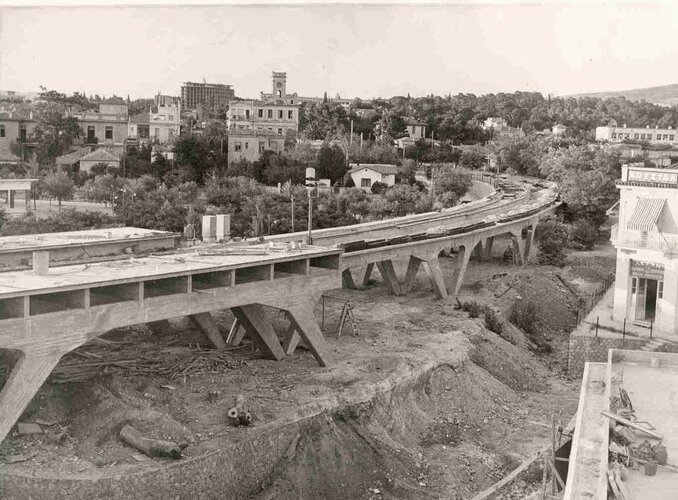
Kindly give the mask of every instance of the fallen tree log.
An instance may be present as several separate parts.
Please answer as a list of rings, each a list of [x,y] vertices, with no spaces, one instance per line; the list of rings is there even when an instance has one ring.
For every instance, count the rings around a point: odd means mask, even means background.
[[[120,438],[127,443],[150,457],[169,457],[177,459],[181,457],[181,447],[177,444],[170,441],[158,440],[145,437],[135,428],[128,424],[123,427],[120,432]]]
[[[235,405],[227,411],[227,420],[232,426],[249,425],[252,423],[252,417],[245,399],[243,395],[238,394],[236,397]]]

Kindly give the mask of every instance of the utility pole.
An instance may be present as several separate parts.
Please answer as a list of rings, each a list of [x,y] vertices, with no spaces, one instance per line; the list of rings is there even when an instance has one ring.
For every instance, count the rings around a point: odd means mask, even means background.
[[[294,197],[292,194],[291,199],[291,232],[295,232],[295,220],[294,201]]]
[[[312,246],[312,219],[313,201],[314,195],[313,190],[316,189],[316,198],[317,196],[317,181],[315,172],[315,168],[311,167],[306,168],[306,184],[308,195],[308,229],[307,244]]]
[[[354,126],[352,118],[350,121],[350,146],[352,146],[352,142],[353,136]]]

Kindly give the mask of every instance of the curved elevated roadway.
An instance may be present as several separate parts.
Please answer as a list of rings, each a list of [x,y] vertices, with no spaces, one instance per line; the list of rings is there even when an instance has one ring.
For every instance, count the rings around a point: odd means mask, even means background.
[[[437,257],[442,253],[457,248],[451,291],[455,296],[459,292],[471,254],[480,245],[480,259],[489,259],[495,237],[510,235],[515,261],[523,263],[530,251],[538,221],[552,214],[558,203],[556,185],[542,180],[524,177],[496,179],[497,188],[485,198],[440,212],[432,212],[341,227],[313,231],[313,244],[327,246],[338,246],[344,249],[341,262],[343,285],[350,288],[355,287],[352,271],[360,267],[365,268],[361,283],[367,284],[375,265],[393,293],[397,295],[407,292],[413,284],[419,268],[423,267],[430,279],[434,291],[440,299],[449,294]],[[306,231],[267,237],[268,242],[300,241],[307,237]],[[409,258],[408,271],[402,280],[396,275],[392,260]]]

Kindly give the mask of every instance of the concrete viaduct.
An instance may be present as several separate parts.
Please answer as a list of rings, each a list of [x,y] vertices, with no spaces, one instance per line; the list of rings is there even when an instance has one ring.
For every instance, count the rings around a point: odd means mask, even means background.
[[[438,297],[446,297],[448,293],[438,260],[439,254],[453,247],[458,249],[451,293],[458,294],[472,251],[480,246],[482,255],[489,256],[495,238],[509,233],[518,263],[529,253],[538,221],[556,208],[556,192],[546,188],[535,195],[527,192],[515,199],[494,195],[446,213],[424,214],[392,220],[316,232],[317,242],[323,245],[335,244],[335,248],[304,246],[298,249],[272,243],[302,240],[304,233],[271,237],[268,244],[249,254],[246,247],[212,245],[192,252],[61,266],[44,272],[17,270],[0,273],[0,348],[17,351],[17,361],[0,394],[0,441],[6,436],[63,355],[112,329],[143,323],[157,331],[167,327],[169,318],[187,316],[218,349],[225,345],[210,312],[228,307],[264,355],[278,360],[293,352],[299,340],[303,340],[321,366],[331,363],[324,339],[313,314],[313,308],[322,291],[344,285],[354,286],[352,268],[366,266],[363,283],[376,265],[393,293],[400,294],[409,290],[420,267],[424,268]],[[282,346],[262,306],[274,307],[285,312],[291,323]],[[393,259],[407,259],[409,263],[407,273],[401,281],[395,273]]]

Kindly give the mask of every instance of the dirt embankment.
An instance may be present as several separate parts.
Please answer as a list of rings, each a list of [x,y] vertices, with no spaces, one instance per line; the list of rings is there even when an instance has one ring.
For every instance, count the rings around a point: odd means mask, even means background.
[[[326,336],[335,362],[330,368],[320,368],[303,349],[279,363],[260,359],[248,345],[220,361],[206,355],[204,339],[184,318],[173,322],[174,331],[156,337],[140,326],[107,334],[108,344],[89,344],[64,360],[63,367],[78,357],[94,365],[113,356],[117,363],[69,384],[47,384],[26,413],[24,421],[43,421],[46,434],[14,437],[5,443],[5,455],[26,459],[5,467],[4,484],[11,497],[87,498],[94,492],[110,497],[187,498],[228,494],[231,498],[436,498],[465,499],[496,482],[549,441],[552,412],[567,422],[576,410],[578,385],[560,375],[560,342],[566,341],[578,292],[592,286],[606,271],[576,262],[564,269],[471,263],[461,298],[480,301],[506,314],[514,302],[528,296],[544,300],[539,329],[554,347],[551,352],[533,351],[509,336],[513,343],[485,329],[482,318],[473,319],[455,308],[455,300],[435,300],[423,272],[410,294],[394,298],[383,285],[359,291],[337,290],[331,294],[353,300],[360,336],[334,334],[342,303],[330,300],[325,303]],[[186,442],[185,458],[178,462],[157,459],[138,462],[138,452],[119,441],[119,430],[129,422],[152,437]],[[255,425],[247,429],[227,427],[224,416],[237,393],[247,396]],[[541,478],[529,476],[501,498],[523,498]],[[271,310],[271,317],[280,334],[288,328],[283,316]],[[215,316],[224,334],[233,320],[226,312]],[[210,404],[206,393],[219,389],[220,400]],[[446,275],[451,275],[452,259],[442,259]],[[518,339],[523,333],[505,325]]]

